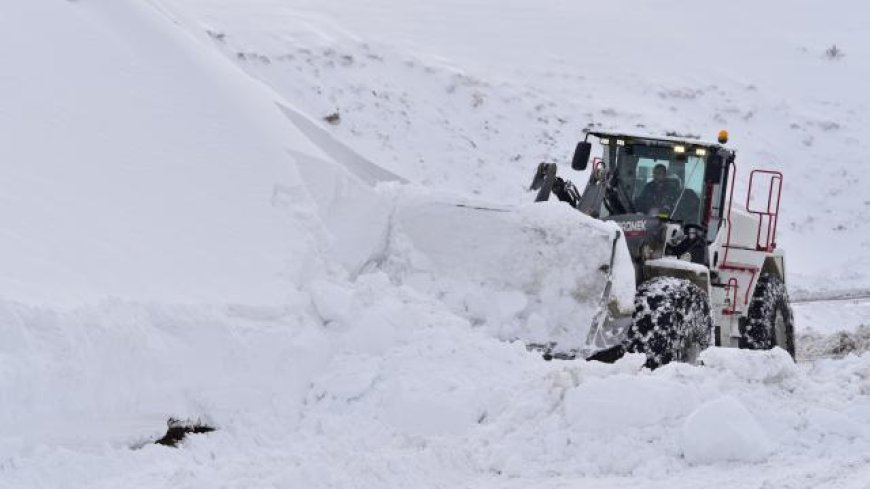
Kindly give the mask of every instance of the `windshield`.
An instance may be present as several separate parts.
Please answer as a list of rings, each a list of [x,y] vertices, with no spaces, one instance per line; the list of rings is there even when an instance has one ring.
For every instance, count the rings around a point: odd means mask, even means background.
[[[701,203],[703,199],[705,158],[696,154],[676,153],[673,147],[638,145],[614,147],[619,190],[624,199],[630,201],[633,211],[651,215],[667,213],[671,219],[697,224],[701,223]]]

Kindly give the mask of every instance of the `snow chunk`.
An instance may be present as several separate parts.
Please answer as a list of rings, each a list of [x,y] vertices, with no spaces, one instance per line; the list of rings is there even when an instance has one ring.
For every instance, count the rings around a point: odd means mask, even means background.
[[[775,348],[771,350],[756,351],[725,348],[709,348],[701,353],[700,358],[702,364],[706,367],[723,372],[729,372],[746,381],[768,383],[777,383],[796,375],[798,371],[796,364],[788,353],[780,348]]]
[[[692,464],[708,464],[725,461],[754,462],[764,461],[773,451],[772,443],[752,414],[736,399],[729,396],[704,404],[688,417],[682,427],[680,440],[683,456]]]

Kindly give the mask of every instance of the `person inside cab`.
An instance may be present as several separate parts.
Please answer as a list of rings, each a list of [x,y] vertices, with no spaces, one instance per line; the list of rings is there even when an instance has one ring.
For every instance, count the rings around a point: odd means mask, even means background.
[[[647,214],[652,212],[656,213],[664,211],[672,212],[681,192],[681,184],[677,178],[667,178],[667,167],[661,163],[654,166],[653,171],[653,180],[647,183],[635,201],[635,206],[638,211]]]

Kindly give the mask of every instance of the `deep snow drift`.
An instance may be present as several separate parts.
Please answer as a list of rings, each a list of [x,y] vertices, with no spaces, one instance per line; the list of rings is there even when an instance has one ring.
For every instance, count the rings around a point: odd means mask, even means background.
[[[304,214],[311,205],[288,149],[320,157],[321,151],[282,116],[269,89],[259,87],[211,50],[191,42],[185,34],[141,2],[36,2],[4,7],[0,22],[5,75],[0,80],[0,92],[5,93],[0,125],[4,138],[0,150],[4,171],[0,226],[4,236],[0,248],[6,257],[0,270],[0,291],[6,299],[52,304],[78,304],[108,296],[172,302],[207,301],[237,301],[272,303],[285,300],[286,290],[305,275],[299,261],[287,260],[289,254],[312,255],[314,224]],[[292,198],[281,198],[285,188]]]
[[[638,487],[863,487],[870,478],[870,358],[860,350],[793,364],[783,352],[706,351],[703,366],[671,365],[650,373],[634,355],[614,364],[542,361],[522,343],[542,333],[571,338],[570,317],[588,315],[598,276],[577,276],[563,263],[601,262],[602,256],[571,253],[609,238],[610,226],[586,221],[561,205],[530,206],[524,188],[538,158],[565,161],[580,128],[588,122],[650,130],[709,131],[734,122],[758,140],[735,134],[735,144],[753,158],[779,152],[794,162],[786,245],[796,267],[839,265],[840,254],[810,263],[800,258],[820,249],[809,237],[822,229],[809,217],[854,209],[861,196],[842,194],[860,183],[854,160],[864,146],[866,97],[850,84],[807,98],[822,66],[838,81],[866,73],[856,19],[841,30],[846,57],[829,60],[814,47],[832,42],[822,27],[831,9],[793,7],[798,29],[744,19],[741,2],[719,8],[735,27],[721,33],[734,49],[677,77],[675,65],[705,56],[711,46],[682,39],[708,39],[705,11],[674,0],[621,19],[624,38],[595,51],[624,3],[578,7],[569,3],[450,1],[434,4],[199,0],[39,2],[0,6],[0,48],[4,57],[0,197],[3,262],[0,279],[0,487]],[[849,308],[797,308],[806,333],[828,342],[842,326],[860,337],[866,305]],[[170,416],[204,420],[219,429],[174,449],[152,445]],[[843,220],[844,254],[865,247],[866,230]],[[649,37],[643,14],[666,23],[677,19],[686,30]],[[843,283],[864,286],[866,255],[859,255]],[[813,193],[810,180],[836,182],[839,195]],[[818,156],[835,157],[823,179],[810,169]],[[683,53],[661,61],[636,47],[651,39],[646,48]],[[805,289],[815,282],[819,270],[801,269]],[[772,52],[754,56],[754,43],[767,39]],[[755,8],[760,20],[775,13],[773,5]],[[785,59],[783,71],[766,69],[770,59]],[[777,76],[800,78],[786,87]],[[782,33],[749,38],[744,32]],[[459,220],[477,233],[463,234]]]

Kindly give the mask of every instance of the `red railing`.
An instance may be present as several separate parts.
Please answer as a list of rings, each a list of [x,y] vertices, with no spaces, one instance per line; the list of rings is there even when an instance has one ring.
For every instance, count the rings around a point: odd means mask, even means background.
[[[778,172],[772,172],[764,170],[755,170],[751,173],[749,190],[747,194],[747,211],[756,214],[760,214],[757,235],[757,246],[758,250],[771,251],[775,246],[775,233],[776,221],[779,210],[779,197],[781,192],[782,174]],[[744,306],[749,303],[752,286],[759,271],[758,267],[735,263],[728,263],[728,256],[731,246],[733,196],[736,180],[736,166],[733,161],[728,164],[729,180],[731,187],[728,202],[727,221],[728,229],[725,243],[723,245],[725,252],[719,269],[742,273],[746,273],[750,275],[744,298]],[[767,211],[752,211],[749,207],[753,180],[756,173],[765,173],[776,174],[771,179],[771,186],[769,190],[769,197]],[[738,280],[733,277],[728,280],[727,290],[733,295],[733,299],[730,310],[726,309],[722,313],[727,315],[735,314],[737,305],[737,294]],[[768,226],[768,240],[764,248],[760,248],[761,230],[764,216],[772,216],[772,226]],[[777,180],[779,185],[776,196],[776,208],[775,212],[771,210],[774,185]]]
[[[778,216],[780,209],[781,195],[783,179],[783,174],[777,171],[763,170],[753,170],[750,175],[749,188],[746,203],[747,211],[752,214],[758,215],[758,222],[756,248],[760,251],[772,252],[776,247],[776,234],[778,222]],[[758,174],[770,175],[766,208],[756,210],[752,208],[751,203],[752,192],[755,176]],[[766,232],[762,243],[762,233],[765,223],[767,224]]]

